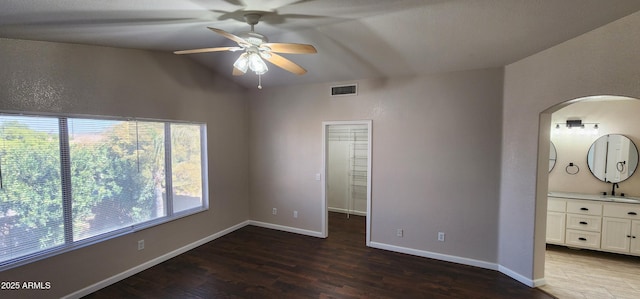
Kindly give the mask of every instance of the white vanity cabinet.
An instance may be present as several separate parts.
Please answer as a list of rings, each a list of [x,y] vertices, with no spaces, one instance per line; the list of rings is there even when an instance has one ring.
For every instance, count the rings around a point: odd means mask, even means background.
[[[630,253],[636,255],[640,255],[640,220],[632,220],[632,224],[631,228],[632,236],[630,247]]]
[[[636,204],[627,204],[611,203],[604,206],[603,217],[602,242],[601,247],[603,250],[622,253],[628,253],[640,255],[640,207]]]
[[[565,239],[566,205],[566,200],[558,198],[548,198],[546,237],[546,242],[552,244],[564,245]]]
[[[603,208],[602,204],[583,200],[567,200],[566,229],[566,238],[565,243],[571,246],[598,249],[600,249],[602,212]]]
[[[571,197],[548,197],[547,214],[547,243],[560,245],[640,256],[640,203],[626,203],[598,200],[599,196],[585,196],[586,199],[581,199],[576,194]]]

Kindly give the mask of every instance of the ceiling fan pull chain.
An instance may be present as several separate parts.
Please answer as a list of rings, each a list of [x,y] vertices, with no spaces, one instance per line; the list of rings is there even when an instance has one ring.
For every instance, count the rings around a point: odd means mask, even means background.
[[[259,79],[259,82],[257,87],[258,89],[262,89],[261,80],[261,74],[258,75]]]

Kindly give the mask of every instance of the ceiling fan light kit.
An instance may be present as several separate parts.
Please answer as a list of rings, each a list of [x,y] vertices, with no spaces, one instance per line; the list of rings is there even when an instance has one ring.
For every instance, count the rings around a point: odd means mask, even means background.
[[[236,61],[234,62],[233,67],[243,73],[246,73],[247,69],[248,71],[249,64],[249,60],[247,57],[248,54],[246,53],[242,53]]]
[[[190,54],[227,51],[235,52],[240,50],[244,51],[233,64],[233,68],[232,75],[237,76],[245,74],[249,69],[259,77],[259,81],[258,88],[261,89],[261,75],[265,74],[268,70],[265,60],[285,70],[298,75],[306,74],[306,70],[293,62],[275,53],[300,54],[312,54],[318,51],[311,45],[306,44],[284,43],[269,43],[267,37],[254,31],[254,27],[259,21],[263,14],[269,12],[248,11],[244,16],[245,20],[251,27],[251,31],[239,35],[235,35],[220,29],[209,27],[207,28],[237,43],[239,47],[227,47],[207,48],[187,50],[175,51],[174,54]]]
[[[265,62],[255,53],[251,53],[250,55],[249,53],[249,65],[250,69],[256,73],[257,75],[261,75],[267,72],[268,68]]]

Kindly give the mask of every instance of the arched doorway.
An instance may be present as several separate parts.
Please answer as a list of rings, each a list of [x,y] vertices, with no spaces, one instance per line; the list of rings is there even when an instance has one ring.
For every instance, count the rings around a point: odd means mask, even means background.
[[[553,197],[560,193],[573,194],[587,194],[598,195],[606,192],[610,193],[612,184],[598,179],[593,175],[587,162],[587,157],[591,144],[601,136],[611,134],[621,134],[627,136],[635,143],[640,145],[640,120],[637,116],[640,111],[640,101],[632,98],[616,96],[592,96],[572,100],[551,107],[540,114],[537,196],[537,201],[544,201],[547,212],[538,214],[535,220],[549,224],[545,235],[548,237],[550,226],[553,232],[554,223],[565,223],[564,232],[573,232],[569,219],[559,219],[557,215],[571,215],[565,208],[565,212],[548,211],[553,209],[553,204],[546,205],[550,191]],[[584,268],[578,272],[572,268],[560,273],[567,279],[561,284],[554,273],[549,274],[549,269],[557,267],[552,258],[550,262],[545,240],[550,238],[541,238],[536,244],[535,268],[542,269],[547,284],[544,289],[555,295],[580,294],[594,294],[593,289],[612,291],[606,288],[615,288],[622,280],[616,278],[615,269],[607,278],[589,279],[589,271]],[[640,175],[636,174],[620,184],[620,191],[632,196],[640,196]],[[606,261],[607,255],[620,257],[620,254],[612,255],[599,247],[603,224],[599,223],[590,230],[598,239],[592,250],[583,250],[596,256],[601,255]],[[550,170],[550,163],[551,141],[555,145],[556,153],[555,166]],[[561,248],[574,247],[588,248],[588,246],[572,246],[563,240],[550,240]],[[567,121],[576,124],[579,119],[582,125],[568,128]],[[572,258],[580,258],[581,254],[573,254]],[[559,289],[568,293],[553,293]],[[588,281],[588,286],[580,285]],[[602,216],[594,216],[596,220]]]

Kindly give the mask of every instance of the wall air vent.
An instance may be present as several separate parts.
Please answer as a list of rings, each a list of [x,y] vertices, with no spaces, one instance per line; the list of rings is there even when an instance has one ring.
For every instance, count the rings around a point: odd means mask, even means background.
[[[349,84],[347,85],[332,86],[331,88],[331,96],[348,96],[357,95],[357,84]]]

